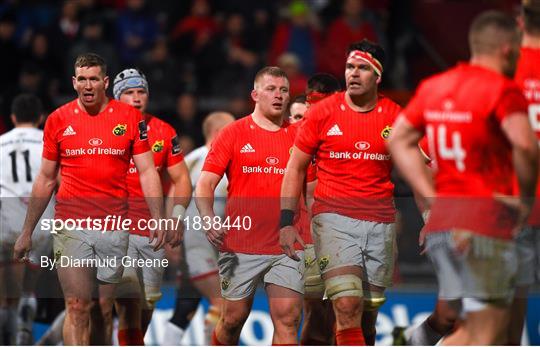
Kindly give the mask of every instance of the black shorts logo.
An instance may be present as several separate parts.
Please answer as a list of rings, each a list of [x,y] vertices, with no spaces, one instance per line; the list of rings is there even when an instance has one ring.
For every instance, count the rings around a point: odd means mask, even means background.
[[[126,133],[127,129],[127,124],[117,124],[113,129],[113,134],[116,136],[122,136]]]
[[[153,152],[161,152],[163,150],[164,146],[164,140],[156,140],[154,144],[153,144],[151,149],[152,149]]]
[[[143,120],[138,123],[139,135],[139,139],[142,140],[146,140],[148,137],[147,126],[145,121]]]
[[[181,153],[182,151],[180,144],[180,141],[177,134],[172,139],[171,141],[172,145],[172,153],[173,155],[177,155]]]

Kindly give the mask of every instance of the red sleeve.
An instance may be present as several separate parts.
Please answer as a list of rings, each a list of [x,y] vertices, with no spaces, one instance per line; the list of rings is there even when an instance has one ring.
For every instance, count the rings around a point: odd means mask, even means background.
[[[504,118],[512,114],[517,113],[523,113],[526,117],[528,110],[528,104],[525,98],[517,85],[512,84],[504,88],[498,103],[495,109],[495,116],[498,121],[502,122]]]
[[[170,167],[179,163],[184,160],[184,154],[182,149],[180,145],[180,141],[178,136],[173,128],[169,126],[168,129],[168,141],[170,141],[166,161],[166,167]]]
[[[422,91],[422,85],[420,85],[417,90],[414,96],[403,111],[402,113],[405,117],[414,127],[423,132],[425,127],[424,110],[424,106],[423,99],[421,91]]]
[[[310,155],[314,155],[320,143],[320,139],[319,135],[320,131],[320,120],[318,108],[310,109],[307,111],[301,126],[296,136],[295,141],[295,146],[305,153]]]
[[[235,122],[226,127],[218,133],[218,135],[212,142],[211,148],[205,160],[202,170],[212,172],[220,176],[224,174],[232,158],[235,136],[234,131],[234,127],[237,123]]]
[[[151,150],[148,143],[148,136],[146,123],[141,113],[137,109],[133,108],[131,115],[133,122],[133,129],[135,129],[132,133],[132,138],[133,142],[132,147],[132,155],[142,154]]]
[[[45,125],[44,129],[43,148],[42,157],[46,159],[54,161],[58,161],[60,156],[60,152],[59,143],[57,139],[58,130],[58,122],[59,118],[56,112],[53,112],[48,118]]]

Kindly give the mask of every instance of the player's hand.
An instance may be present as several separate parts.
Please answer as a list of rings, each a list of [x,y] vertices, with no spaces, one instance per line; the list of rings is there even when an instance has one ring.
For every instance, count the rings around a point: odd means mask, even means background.
[[[17,239],[14,246],[13,259],[19,261],[23,261],[25,262],[29,260],[28,255],[31,249],[32,245],[31,235],[28,233],[22,232]]]
[[[303,240],[299,234],[297,229],[293,226],[287,226],[280,229],[279,243],[283,251],[287,256],[296,261],[300,261],[300,258],[297,256],[294,245],[296,241],[305,249],[305,244]]]
[[[463,255],[467,253],[471,247],[472,239],[473,234],[470,231],[461,229],[452,229],[451,234],[454,245],[454,249],[458,254]]]
[[[181,243],[183,240],[184,232],[185,228],[184,224],[182,220],[179,220],[176,224],[176,230],[174,229],[168,231],[168,244],[172,247],[178,247]],[[173,220],[173,224],[175,222],[174,218]]]
[[[206,231],[206,236],[209,242],[216,248],[220,248],[223,243],[224,235],[225,237],[226,231],[221,227],[217,229],[211,228]]]
[[[149,243],[152,243],[155,239],[155,242],[153,250],[156,251],[160,249],[165,245],[166,241],[166,230],[160,229],[162,228],[158,228],[155,230],[150,230]]]
[[[532,199],[530,203],[526,203],[518,197],[495,193],[494,196],[495,200],[503,204],[517,213],[516,224],[512,232],[512,234],[514,237],[518,235],[525,226],[530,215],[532,208]]]

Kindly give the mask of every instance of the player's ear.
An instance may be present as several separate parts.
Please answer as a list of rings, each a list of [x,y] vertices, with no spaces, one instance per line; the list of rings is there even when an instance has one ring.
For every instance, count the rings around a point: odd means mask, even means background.
[[[38,126],[42,125],[45,121],[46,117],[46,115],[42,113],[43,114],[40,114],[37,125]]]
[[[377,75],[377,78],[376,83],[379,84],[381,83],[382,79],[383,78],[379,75]]]
[[[251,97],[253,101],[257,102],[258,100],[258,93],[256,89],[253,89],[251,92]]]
[[[77,90],[76,85],[76,77],[74,76],[72,76],[72,81],[73,89],[76,91]]]
[[[104,84],[105,90],[107,90],[109,85],[109,76],[105,76],[104,79]]]
[[[11,114],[10,117],[11,120],[14,125],[16,125],[16,121],[17,122],[15,114]]]

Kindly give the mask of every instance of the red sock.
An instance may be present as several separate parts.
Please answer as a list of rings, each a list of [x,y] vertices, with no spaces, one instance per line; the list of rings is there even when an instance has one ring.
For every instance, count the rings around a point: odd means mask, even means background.
[[[226,344],[222,344],[217,338],[217,337],[216,333],[215,328],[212,333],[211,341],[211,345],[214,346],[223,346]]]
[[[359,328],[351,328],[340,330],[336,332],[336,345],[350,346],[357,345],[361,346],[365,345],[364,337],[363,336],[362,329],[358,327]]]
[[[141,329],[124,329],[118,331],[118,337],[119,345],[122,346],[144,346],[144,337],[142,333]]]

